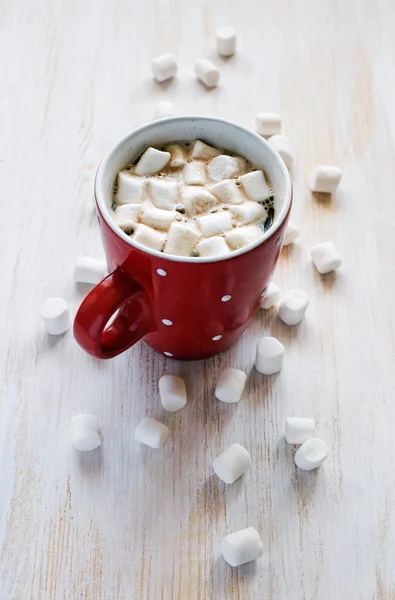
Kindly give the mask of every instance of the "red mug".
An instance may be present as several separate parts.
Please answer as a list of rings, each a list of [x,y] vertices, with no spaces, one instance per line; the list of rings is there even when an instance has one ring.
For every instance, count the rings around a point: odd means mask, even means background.
[[[282,160],[273,148],[260,136],[224,119],[195,116],[164,118],[140,127],[127,136],[108,153],[100,164],[95,181],[95,197],[101,234],[110,274],[89,293],[80,306],[74,321],[74,335],[81,347],[94,357],[103,359],[115,357],[143,338],[156,351],[168,357],[185,360],[204,359],[226,350],[237,341],[259,309],[262,296],[273,272],[281,250],[283,236],[291,208],[292,190],[289,174]],[[273,224],[258,241],[220,258],[186,257],[168,255],[145,247],[126,235],[111,218],[112,191],[117,172],[140,155],[150,145],[157,146],[174,141],[200,139],[213,146],[222,147],[241,155],[266,172],[272,185],[275,199],[275,212]]]

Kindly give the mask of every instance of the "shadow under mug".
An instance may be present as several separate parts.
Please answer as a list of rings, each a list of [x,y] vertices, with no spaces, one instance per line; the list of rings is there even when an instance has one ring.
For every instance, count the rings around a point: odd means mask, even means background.
[[[183,116],[158,120],[136,129],[111,149],[100,164],[95,181],[95,196],[99,225],[110,274],[87,295],[77,312],[74,323],[74,335],[81,347],[92,356],[103,359],[117,356],[143,338],[152,348],[166,356],[186,360],[203,359],[226,350],[238,340],[259,308],[262,294],[267,286],[280,254],[284,232],[291,208],[292,190],[289,174],[282,160],[273,148],[260,136],[226,120],[199,116]],[[225,148],[248,159],[254,166],[265,170],[273,188],[275,200],[275,212],[273,224],[262,236],[260,240],[221,258],[185,257],[173,256],[149,249],[130,238],[116,225],[111,216],[113,187],[117,174],[126,164],[136,160],[149,145],[158,146],[175,141],[200,139],[213,146]]]

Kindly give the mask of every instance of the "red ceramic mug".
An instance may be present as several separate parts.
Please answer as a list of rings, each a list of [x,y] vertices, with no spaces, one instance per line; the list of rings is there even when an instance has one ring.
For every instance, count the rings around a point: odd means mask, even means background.
[[[74,335],[81,347],[96,358],[110,358],[119,355],[141,339],[163,355],[186,360],[202,359],[224,351],[237,341],[259,308],[262,294],[271,277],[281,250],[283,236],[291,206],[292,189],[288,171],[279,156],[267,142],[256,134],[225,120],[206,117],[187,116],[162,119],[140,127],[127,136],[108,153],[100,164],[95,181],[95,195],[99,223],[110,274],[89,293],[80,306],[74,321]],[[189,140],[200,139],[211,145],[225,148],[245,157],[257,167],[265,170],[273,187],[275,199],[275,213],[273,225],[262,236],[260,240],[221,258],[199,258],[171,256],[152,250],[136,242],[124,233],[111,219],[112,190],[118,171],[135,159],[148,147],[178,140]]]

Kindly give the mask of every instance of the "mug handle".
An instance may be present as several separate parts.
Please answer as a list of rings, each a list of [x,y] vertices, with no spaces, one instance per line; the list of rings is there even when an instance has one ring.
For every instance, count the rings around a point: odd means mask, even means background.
[[[147,296],[140,284],[121,269],[117,268],[98,284],[85,298],[76,313],[73,330],[75,339],[85,351],[96,358],[105,359],[115,357],[128,349],[154,328]],[[113,321],[106,327],[109,321],[118,310]]]

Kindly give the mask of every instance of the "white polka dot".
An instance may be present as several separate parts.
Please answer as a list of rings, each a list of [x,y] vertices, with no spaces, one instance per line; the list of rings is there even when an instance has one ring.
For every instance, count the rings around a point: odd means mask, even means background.
[[[157,273],[161,276],[163,276],[163,277],[167,275],[167,272],[165,270],[161,269],[157,269]]]
[[[230,300],[233,297],[230,295],[224,295],[221,299],[222,302],[226,302]]]
[[[217,335],[212,338],[213,341],[217,341],[221,339],[222,337],[222,335]]]
[[[173,324],[173,322],[171,320],[167,319],[162,319],[162,323],[166,325],[167,326],[172,326]]]
[[[171,357],[175,356],[171,353],[166,351],[164,353],[165,356]]]

